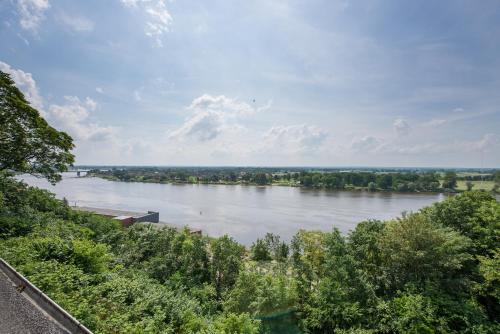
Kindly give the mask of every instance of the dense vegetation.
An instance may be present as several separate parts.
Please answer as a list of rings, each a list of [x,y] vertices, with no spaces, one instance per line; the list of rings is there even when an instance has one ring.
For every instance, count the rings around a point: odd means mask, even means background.
[[[142,333],[289,333],[299,328],[305,333],[499,333],[500,295],[500,204],[486,192],[466,192],[419,211],[391,221],[363,221],[347,237],[334,228],[331,232],[299,231],[289,243],[270,233],[247,249],[228,237],[210,238],[168,228],[162,229],[137,225],[125,230],[114,221],[93,215],[74,211],[47,191],[29,187],[2,173],[0,180],[0,256],[17,268],[35,284],[96,333]]]
[[[459,181],[465,182],[465,190],[471,190],[477,185],[488,182],[490,191],[497,191],[500,184],[500,170],[483,173],[464,173],[458,174],[454,171],[418,170],[414,171],[386,170],[343,171],[337,170],[309,170],[296,168],[288,169],[271,168],[213,167],[209,168],[165,167],[123,167],[125,168],[95,169],[90,170],[89,176],[96,176],[111,180],[130,182],[177,183],[228,184],[267,185],[273,184],[277,185],[298,186],[310,188],[333,189],[363,189],[371,191],[426,192],[453,192],[461,189],[457,187]]]

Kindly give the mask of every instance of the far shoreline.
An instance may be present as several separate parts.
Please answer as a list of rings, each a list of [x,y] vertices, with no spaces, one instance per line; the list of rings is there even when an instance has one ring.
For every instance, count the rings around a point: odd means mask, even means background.
[[[141,180],[123,180],[95,175],[86,175],[85,178],[97,178],[112,182],[129,183],[159,184],[166,185],[201,185],[224,186],[237,186],[263,188],[273,187],[296,188],[311,191],[346,192],[384,193],[387,194],[398,194],[421,195],[423,194],[436,195],[442,194],[448,196],[459,194],[468,191],[466,190],[457,189],[453,191],[402,191],[382,189],[370,190],[365,187],[348,187],[340,189],[336,188],[320,187],[309,187],[301,185],[282,184],[278,183],[261,185],[252,183],[226,182],[196,182],[198,183],[190,182],[174,182],[170,181],[166,182],[156,182]],[[500,194],[490,191],[479,189],[475,191],[482,191],[490,193],[498,197]]]

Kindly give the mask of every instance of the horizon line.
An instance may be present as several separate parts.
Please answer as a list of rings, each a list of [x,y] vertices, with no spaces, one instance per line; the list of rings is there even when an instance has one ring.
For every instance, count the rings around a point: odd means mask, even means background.
[[[334,169],[348,168],[373,169],[466,169],[485,170],[500,169],[500,167],[455,167],[433,166],[409,166],[405,167],[401,166],[371,166],[351,165],[325,166],[303,165],[226,165],[149,165],[119,164],[76,164],[70,167],[146,167],[144,168],[153,167],[184,168],[257,168],[303,168]]]

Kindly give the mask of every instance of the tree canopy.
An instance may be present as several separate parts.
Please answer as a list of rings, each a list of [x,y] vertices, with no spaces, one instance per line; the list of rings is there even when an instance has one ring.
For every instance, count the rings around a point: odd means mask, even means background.
[[[8,74],[0,71],[0,170],[10,170],[27,173],[47,178],[53,184],[61,179],[60,173],[67,170],[68,166],[74,162],[74,155],[70,152],[74,147],[72,138],[64,132],[58,131],[49,125],[37,110],[33,108],[25,98],[22,92],[15,86],[13,81]]]

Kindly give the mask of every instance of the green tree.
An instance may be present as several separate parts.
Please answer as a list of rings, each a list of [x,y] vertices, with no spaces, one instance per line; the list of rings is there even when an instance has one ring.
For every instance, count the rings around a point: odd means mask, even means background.
[[[447,171],[449,172],[446,172],[443,178],[442,188],[447,189],[453,190],[456,188],[457,184],[457,177],[456,173],[452,171]]]
[[[377,187],[385,190],[391,189],[393,184],[393,177],[391,174],[385,173],[387,174],[383,174],[377,175]]]
[[[269,247],[265,240],[261,239],[257,239],[255,243],[251,246],[252,259],[256,261],[268,261],[272,260]]]
[[[436,308],[432,303],[432,299],[419,294],[405,294],[395,298],[388,302],[378,305],[378,311],[382,319],[379,321],[378,326],[382,333],[399,333],[422,334],[445,333],[449,331],[436,314]]]
[[[255,180],[256,184],[260,185],[264,185],[268,184],[268,182],[267,175],[264,173],[259,173],[255,175]]]
[[[208,331],[205,333],[226,334],[258,334],[260,326],[260,321],[251,319],[249,315],[245,313],[239,314],[229,313],[227,314],[223,314],[215,319],[215,331]]]
[[[200,236],[190,234],[188,230],[179,232],[172,228],[164,228],[159,230],[151,226],[144,226],[136,225],[127,229],[125,233],[125,237],[122,242],[122,257],[127,265],[143,270],[149,274],[149,276],[161,282],[169,282],[191,287],[209,282],[210,278],[209,263],[206,240]]]
[[[270,248],[273,259],[279,262],[286,262],[288,258],[289,254],[290,247],[289,246],[285,241],[280,241],[280,237],[278,235],[270,234],[272,233],[267,233],[265,239],[268,244]]]
[[[324,241],[325,249],[324,274],[320,279],[309,300],[303,305],[301,310],[307,315],[303,322],[303,326],[310,332],[317,333],[335,333],[340,329],[348,329],[358,326],[365,326],[370,324],[371,312],[376,305],[375,290],[360,270],[356,260],[350,253],[345,239],[336,228],[333,232],[327,234]]]
[[[71,138],[68,134],[58,131],[52,127],[41,117],[39,112],[30,105],[8,74],[0,71],[0,170],[12,170],[27,173],[44,177],[52,183],[59,181],[61,177],[60,173],[65,171],[74,161],[74,156],[70,152],[74,146]]]
[[[385,224],[384,222],[376,220],[370,220],[361,222],[356,226],[355,230],[350,233],[348,247],[350,248],[350,252],[354,257],[359,265],[374,281],[379,279],[383,275],[380,269],[382,263],[380,245],[379,241],[384,230]]]
[[[287,243],[283,241],[280,241],[280,236],[275,234],[270,233],[266,233],[264,240],[270,253],[271,258],[279,262],[284,262],[287,260],[289,252],[289,247]]]
[[[228,291],[235,283],[242,265],[242,259],[245,251],[244,247],[236,242],[231,238],[226,235],[212,241],[211,247],[212,257],[212,264],[211,269],[212,281],[216,289],[217,299],[220,299],[224,293]]]
[[[496,248],[500,242],[500,203],[491,195],[485,192],[474,191],[464,193],[448,198],[442,202],[436,203],[432,206],[424,210],[425,214],[435,223],[452,228],[471,239],[472,243],[470,251],[470,254],[487,256],[490,251]]]
[[[471,191],[474,185],[471,181],[467,181],[466,184],[467,191]]]
[[[500,170],[496,170],[493,177],[494,179],[495,184],[496,184],[500,185]]]
[[[311,187],[313,184],[313,180],[311,175],[306,175],[302,177],[301,178],[301,184],[305,187]]]
[[[370,191],[375,191],[377,190],[377,186],[375,182],[369,182],[367,188]]]
[[[469,239],[450,229],[441,227],[432,223],[428,217],[422,214],[412,214],[400,219],[388,222],[380,239],[380,244],[382,267],[387,278],[386,287],[386,292],[390,294],[406,288],[410,285],[422,290],[428,282],[435,282],[452,289],[452,283],[457,280],[447,280],[460,270],[470,256],[466,251],[470,244]]]
[[[247,312],[253,316],[259,317],[270,316],[288,311],[293,310],[297,297],[297,292],[293,278],[283,273],[275,272],[271,269],[266,273],[262,273],[253,267],[241,271],[234,287],[230,292],[224,304],[225,310],[237,313]]]
[[[500,321],[500,248],[493,250],[493,256],[491,257],[480,256],[479,259],[480,262],[479,269],[482,278],[478,285],[478,289],[482,294],[484,303],[487,310],[491,317],[496,321]]]
[[[324,243],[326,235],[325,233],[317,231],[309,231],[301,230],[292,238],[291,247],[292,252],[291,257],[294,272],[300,285],[299,289],[303,289],[304,292],[311,291],[312,286],[314,286],[322,276],[324,270],[325,252]],[[305,292],[303,296],[306,296]]]

